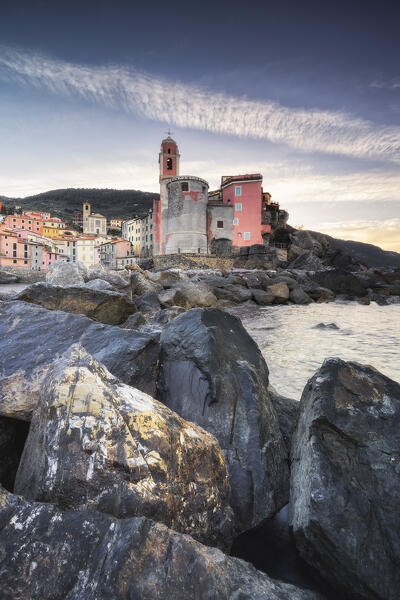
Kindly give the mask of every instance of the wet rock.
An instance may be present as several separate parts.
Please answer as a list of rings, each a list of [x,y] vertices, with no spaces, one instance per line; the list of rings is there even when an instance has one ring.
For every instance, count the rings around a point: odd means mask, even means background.
[[[175,318],[161,333],[162,361],[159,385],[160,400],[184,418],[195,421],[216,437],[224,454],[231,480],[231,504],[235,511],[238,530],[243,530],[255,526],[278,511],[285,503],[288,493],[288,479],[287,454],[279,428],[278,420],[268,393],[268,368],[257,345],[245,330],[239,319],[225,312],[212,309],[193,309]]]
[[[288,285],[284,282],[280,282],[282,283],[277,283],[269,286],[267,290],[270,293],[274,296],[274,303],[277,304],[285,303],[289,298],[290,293]]]
[[[238,598],[245,600],[323,600],[322,596],[314,592],[274,580],[244,561],[227,556],[219,550],[202,545],[191,537],[173,531],[144,517],[139,517],[120,520],[94,511],[61,511],[49,504],[31,503],[6,492],[0,486],[0,593],[4,599],[55,600],[163,600],[172,598],[178,600],[216,598],[223,600]]]
[[[110,271],[99,265],[98,264],[95,268],[89,269],[84,277],[86,282],[89,282],[94,280],[99,279],[103,280],[109,283],[114,289],[121,290],[127,290],[130,285],[129,276],[128,272],[121,271],[121,272]]]
[[[348,273],[342,270],[336,269],[317,272],[312,275],[312,279],[320,285],[331,290],[336,294],[349,294],[353,296],[361,297],[366,295],[366,290],[357,277],[351,273]]]
[[[139,310],[144,313],[151,313],[159,311],[161,307],[157,294],[153,292],[147,292],[140,297],[135,298],[135,303],[138,309]]]
[[[88,281],[84,286],[90,289],[101,291],[107,291],[107,290],[111,291],[114,289],[112,285],[110,283],[103,279],[98,278]]]
[[[168,308],[168,307],[179,306],[183,307],[185,310],[189,308],[189,303],[185,295],[177,288],[169,288],[158,294],[159,301],[162,306]]]
[[[319,323],[312,328],[320,329],[337,330],[339,330],[340,329],[338,325],[335,323]]]
[[[329,302],[335,300],[335,293],[331,290],[321,286],[314,282],[310,281],[311,282],[305,281],[307,282],[302,283],[302,289],[309,295],[311,299],[317,302]]]
[[[290,290],[290,292],[289,299],[296,304],[305,305],[303,304],[308,304],[312,301],[309,295],[305,292],[301,286],[297,286]]]
[[[167,270],[158,272],[157,273],[149,274],[152,280],[162,285],[166,289],[172,287],[178,283],[182,281],[187,279],[187,275],[184,272],[171,270]]]
[[[72,285],[77,286],[82,285],[87,271],[82,263],[73,263],[61,261],[58,261],[49,266],[46,276],[46,282],[52,285],[64,287]]]
[[[135,330],[144,325],[146,325],[147,322],[145,317],[144,317],[143,313],[139,312],[136,312],[136,313],[129,316],[127,320],[123,323],[122,327],[125,329],[131,329]]]
[[[176,286],[180,293],[186,298],[187,304],[190,308],[201,307],[208,307],[216,305],[217,300],[216,296],[212,293],[207,285],[203,282],[183,281]]]
[[[5,271],[0,271],[0,284],[8,284],[17,283],[19,280],[19,278],[11,273],[9,273]]]
[[[24,289],[15,299],[31,303],[36,304],[50,310],[57,310],[84,315],[96,321],[111,325],[116,325],[120,324],[126,320],[130,314],[136,312],[136,305],[124,296],[116,292],[92,289],[82,286],[72,286],[64,287],[52,285],[45,283],[36,283]]]
[[[185,421],[169,409],[146,394],[119,381],[79,345],[74,345],[50,370],[32,418],[30,430],[16,478],[15,491],[27,499],[53,503],[64,509],[93,509],[122,518],[133,516],[146,516],[184,533],[188,533],[205,543],[229,549],[232,538],[232,511],[229,505],[229,480],[223,457],[216,439],[198,426]]]
[[[158,283],[154,282],[145,276],[142,272],[133,270],[130,275],[130,282],[132,297],[135,298],[135,296],[140,296],[146,293],[152,292],[155,293],[162,291],[162,286]]]
[[[292,437],[296,426],[299,410],[299,401],[282,396],[271,386],[269,386],[269,392],[271,401],[275,409],[278,418],[279,426],[281,433],[289,453],[290,455]]]
[[[217,299],[222,300],[227,300],[234,303],[240,303],[245,302],[252,299],[252,291],[245,287],[241,285],[228,284],[223,288],[214,288],[214,293]]]
[[[320,573],[343,596],[352,598],[396,600],[400,587],[400,511],[398,498],[400,493],[400,385],[370,367],[335,359],[328,359],[307,384],[302,395],[299,418],[292,445],[290,519],[299,552],[308,563],[318,569]]]
[[[85,349],[124,382],[154,396],[158,368],[159,348],[158,341],[153,336],[95,322],[87,317],[58,311],[49,311],[38,306],[20,301],[14,301],[0,304],[0,391],[0,414],[25,420],[30,420],[32,411],[40,396],[41,389],[51,365],[56,361],[75,343],[80,342]]]
[[[252,289],[252,296],[256,303],[260,305],[271,305],[273,304],[275,299],[275,295],[272,293],[263,290],[257,289]]]

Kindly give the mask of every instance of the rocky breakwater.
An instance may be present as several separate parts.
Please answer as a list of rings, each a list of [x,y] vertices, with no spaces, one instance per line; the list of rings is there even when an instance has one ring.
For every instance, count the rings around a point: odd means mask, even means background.
[[[180,316],[192,321],[198,333],[185,341],[189,363],[197,360],[203,376],[192,381],[193,393],[210,385],[206,413],[210,416],[210,405],[217,403],[216,430],[223,441],[222,449],[217,437],[136,388],[155,388],[157,380],[169,400],[186,391],[186,379],[181,392],[172,378],[175,366],[171,364],[171,329],[163,341],[163,354],[155,337],[116,326],[100,324],[84,316],[43,308],[21,300],[0,303],[1,348],[0,352],[2,444],[14,452],[13,460],[0,471],[0,597],[9,599],[52,600],[155,598],[248,598],[282,600],[321,600],[321,594],[271,579],[248,564],[225,554],[216,547],[228,550],[237,527],[250,526],[271,515],[288,500],[287,452],[278,426],[278,418],[268,396],[268,371],[258,350],[236,319],[217,309],[195,309]],[[21,458],[21,443],[16,443],[16,419],[31,421]],[[237,363],[230,362],[220,346],[230,327],[227,341],[236,353]],[[207,356],[200,357],[197,346],[204,344]],[[218,376],[214,365],[220,363],[221,369]],[[219,340],[216,344],[210,341],[212,334]],[[199,330],[199,315],[205,323]],[[193,422],[197,408],[193,403]]]

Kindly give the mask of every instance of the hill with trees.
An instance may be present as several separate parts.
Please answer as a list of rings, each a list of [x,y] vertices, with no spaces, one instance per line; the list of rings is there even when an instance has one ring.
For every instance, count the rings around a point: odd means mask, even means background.
[[[54,216],[62,218],[67,222],[71,222],[74,211],[81,209],[83,202],[91,202],[93,211],[106,215],[108,220],[112,218],[128,219],[145,215],[153,205],[153,200],[159,198],[159,194],[137,190],[96,189],[76,188],[68,188],[49,191],[39,194],[22,198],[8,198],[0,195],[0,200],[5,208],[3,212],[14,210],[15,206],[20,206],[24,210],[30,209],[49,212]]]

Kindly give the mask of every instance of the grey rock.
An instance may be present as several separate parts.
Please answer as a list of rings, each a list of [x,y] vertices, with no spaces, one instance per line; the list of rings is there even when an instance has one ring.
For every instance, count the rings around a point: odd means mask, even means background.
[[[159,311],[161,307],[157,294],[154,292],[147,292],[141,296],[135,298],[135,303],[138,309],[139,310],[144,313],[153,313]]]
[[[146,325],[147,321],[142,312],[136,312],[128,317],[128,319],[121,325],[125,329],[130,329],[135,330],[139,328],[144,325]]]
[[[224,454],[230,476],[232,493],[231,504],[235,512],[238,531],[255,526],[278,511],[286,502],[288,491],[287,453],[279,428],[278,419],[268,394],[268,368],[257,345],[245,330],[238,318],[217,309],[193,309],[175,318],[161,333],[162,359],[159,386],[160,400],[184,418],[193,420],[216,437]]]
[[[338,325],[335,323],[318,323],[318,324],[314,326],[314,328],[319,329],[323,329],[338,330],[340,329]]]
[[[223,288],[214,288],[214,294],[217,299],[223,300],[227,300],[234,303],[240,303],[245,302],[252,299],[252,291],[246,287],[239,285],[228,284]]]
[[[290,292],[288,286],[284,281],[280,283],[274,283],[267,288],[267,292],[268,292],[274,296],[274,303],[279,304],[287,302],[289,298]]]
[[[251,289],[253,298],[257,304],[262,305],[271,305],[273,304],[275,299],[275,295],[272,293],[263,290],[257,289]]]
[[[185,421],[165,406],[144,393],[121,382],[78,344],[73,346],[49,371],[39,402],[34,412],[28,436],[16,478],[14,491],[27,499],[53,503],[64,509],[80,510],[88,508],[123,518],[134,516],[146,516],[210,545],[229,549],[232,541],[232,510],[229,505],[229,481],[225,463],[216,439],[197,425]]]
[[[62,287],[38,282],[26,288],[16,296],[16,300],[21,300],[41,306],[49,310],[57,310],[84,315],[102,323],[113,325],[118,325],[125,321],[129,315],[136,312],[136,305],[124,296],[116,292],[92,289],[85,286],[74,286]]]
[[[299,418],[292,445],[290,519],[299,553],[312,566],[344,597],[369,599],[397,600],[400,587],[400,442],[400,386],[371,367],[329,358],[306,385],[301,399]]]
[[[114,289],[112,285],[110,283],[103,279],[98,278],[88,281],[84,286],[90,289],[101,291],[108,290],[112,291]]]
[[[61,511],[51,504],[31,503],[7,492],[0,486],[0,595],[5,600],[137,600],[189,600],[217,599],[223,600],[324,600],[320,594],[272,579],[244,561],[227,556],[217,549],[204,546],[191,537],[173,531],[144,517],[137,517],[121,520],[93,511]]]
[[[84,284],[84,277],[86,273],[86,268],[80,262],[73,263],[61,261],[58,261],[49,266],[46,276],[46,282],[53,285],[65,287],[71,285],[76,286]]]
[[[116,376],[124,382],[154,396],[159,356],[159,343],[153,336],[95,322],[87,317],[59,311],[49,311],[38,306],[20,301],[13,301],[6,303],[0,303],[0,389],[0,414],[25,420],[30,420],[33,408],[39,399],[42,387],[50,367],[56,361],[74,344],[78,342],[91,354],[102,363]]]
[[[312,301],[309,295],[299,286],[293,288],[290,292],[289,299],[296,304],[302,304],[300,305],[308,304]]]
[[[357,277],[351,273],[348,273],[342,270],[336,269],[332,269],[330,270],[317,272],[312,275],[312,279],[321,286],[331,290],[336,294],[349,294],[353,296],[359,296],[361,297],[366,295],[366,289]]]
[[[168,307],[179,306],[183,307],[184,309],[188,309],[190,305],[185,295],[177,288],[169,288],[158,294],[159,301],[162,306],[168,308]]]
[[[296,425],[299,412],[299,401],[282,396],[271,386],[269,386],[269,392],[271,400],[277,414],[280,430],[289,453],[290,454],[292,438]]]

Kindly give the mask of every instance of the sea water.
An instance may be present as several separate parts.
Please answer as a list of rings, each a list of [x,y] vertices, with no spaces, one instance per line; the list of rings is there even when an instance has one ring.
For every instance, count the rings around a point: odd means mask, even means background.
[[[335,302],[331,303],[315,303],[307,306],[291,305],[268,307],[257,307],[243,306],[229,310],[240,317],[244,326],[257,343],[269,367],[271,384],[280,394],[299,400],[307,381],[328,357],[338,357],[347,361],[353,361],[372,366],[395,381],[400,382],[400,303],[381,307],[375,303],[368,305],[361,305],[355,302]]]

